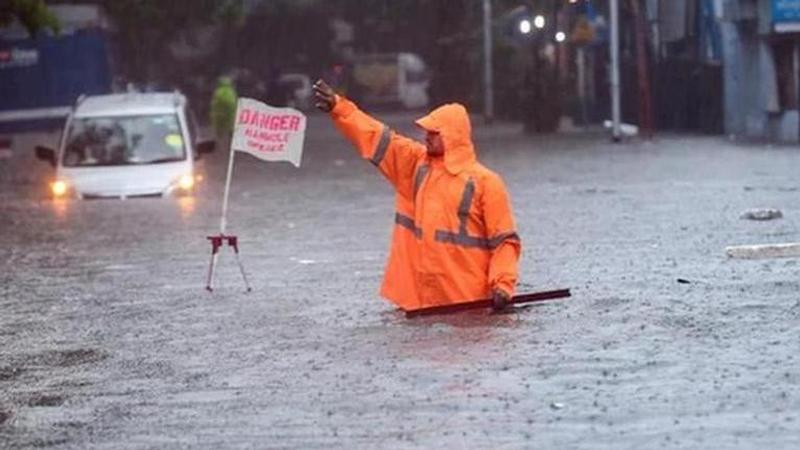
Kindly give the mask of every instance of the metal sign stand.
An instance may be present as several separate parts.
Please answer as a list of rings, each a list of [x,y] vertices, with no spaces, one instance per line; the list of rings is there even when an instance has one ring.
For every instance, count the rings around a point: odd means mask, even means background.
[[[245,284],[247,292],[252,291],[239,256],[238,237],[234,235],[226,235],[227,216],[228,200],[233,168],[235,152],[233,148],[233,140],[231,140],[229,160],[225,185],[219,235],[209,236],[206,238],[211,242],[212,248],[210,264],[207,276],[206,290],[210,292],[213,291],[213,285],[215,268],[218,258],[220,249],[226,241],[228,246],[233,248],[237,264]]]

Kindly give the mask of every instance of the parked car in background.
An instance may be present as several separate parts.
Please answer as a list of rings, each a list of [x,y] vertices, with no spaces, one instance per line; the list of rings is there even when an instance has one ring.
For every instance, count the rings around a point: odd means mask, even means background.
[[[38,145],[35,152],[38,158],[49,162],[55,169],[55,178],[50,185],[53,197],[102,198],[123,198],[147,196],[161,196],[192,193],[202,171],[199,160],[202,154],[214,151],[214,141],[200,140],[194,116],[188,107],[186,99],[181,93],[127,93],[120,94],[80,97],[68,118],[57,150]]]
[[[309,76],[301,73],[285,73],[280,76],[279,82],[282,88],[288,92],[288,96],[287,106],[302,110],[306,110],[312,108],[312,82]]]

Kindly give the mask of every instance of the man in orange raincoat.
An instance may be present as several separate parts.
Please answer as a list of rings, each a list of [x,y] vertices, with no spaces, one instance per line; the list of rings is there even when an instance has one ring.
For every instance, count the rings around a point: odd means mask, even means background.
[[[336,93],[320,79],[314,86],[317,107],[330,115],[339,131],[354,144],[361,156],[376,166],[396,189],[395,224],[390,253],[380,294],[406,311],[435,306],[492,298],[495,310],[505,309],[513,295],[518,276],[517,266],[521,251],[521,243],[515,225],[508,194],[501,177],[480,164],[477,160],[471,137],[471,125],[467,111],[461,104],[453,103],[442,106],[414,122],[426,132],[425,145],[400,135],[362,111],[352,102]]]

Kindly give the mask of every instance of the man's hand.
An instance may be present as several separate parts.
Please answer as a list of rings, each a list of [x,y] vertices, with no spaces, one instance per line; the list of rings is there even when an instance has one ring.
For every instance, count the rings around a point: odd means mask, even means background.
[[[322,111],[328,113],[333,109],[336,103],[336,95],[332,88],[322,79],[318,79],[313,86],[315,101],[315,106]]]
[[[512,304],[510,296],[503,291],[499,289],[494,289],[492,301],[493,299],[492,307],[495,312],[499,312],[504,310]]]

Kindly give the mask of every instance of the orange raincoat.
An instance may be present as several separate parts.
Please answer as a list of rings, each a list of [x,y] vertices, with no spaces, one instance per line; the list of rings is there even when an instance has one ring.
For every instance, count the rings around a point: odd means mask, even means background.
[[[331,115],[338,129],[355,145],[362,157],[370,160],[396,189],[395,224],[390,253],[380,294],[406,311],[427,307],[490,298],[494,288],[513,296],[518,275],[517,266],[522,244],[517,234],[507,191],[500,177],[477,162],[471,136],[471,126],[466,109],[461,104],[446,104],[415,122],[424,130],[439,132],[445,147],[444,157],[434,158],[427,155],[425,145],[398,134],[357,108],[353,102],[337,95],[337,101]]]

